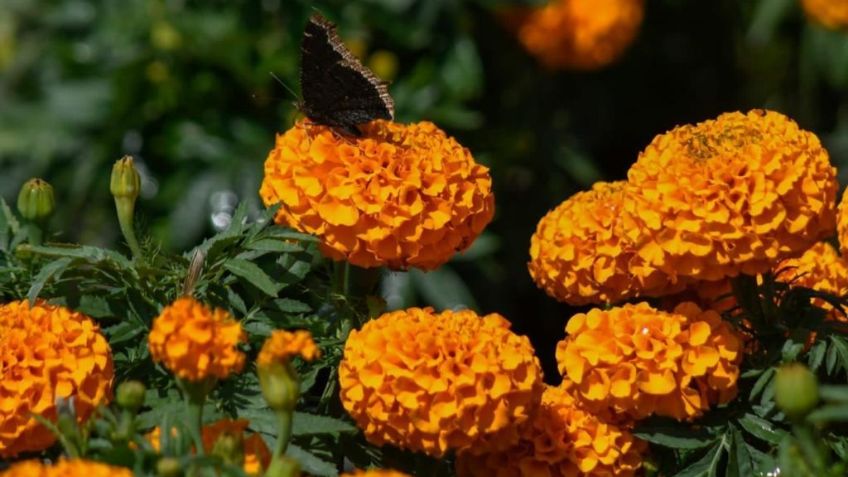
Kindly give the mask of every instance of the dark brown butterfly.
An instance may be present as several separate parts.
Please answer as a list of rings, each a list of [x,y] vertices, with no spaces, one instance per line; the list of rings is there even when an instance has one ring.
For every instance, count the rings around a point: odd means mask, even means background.
[[[328,126],[347,134],[361,136],[358,125],[377,119],[385,119],[390,120],[394,118],[394,103],[388,92],[387,85],[376,77],[373,72],[361,64],[345,46],[337,35],[335,26],[321,15],[315,14],[310,19],[305,29],[301,47],[301,91],[303,99],[299,107],[312,122]]]

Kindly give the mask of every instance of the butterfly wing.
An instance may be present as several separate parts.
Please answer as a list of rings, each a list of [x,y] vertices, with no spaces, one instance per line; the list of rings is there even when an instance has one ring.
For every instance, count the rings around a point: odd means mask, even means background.
[[[302,43],[301,84],[304,111],[309,118],[317,123],[349,130],[355,130],[355,126],[376,119],[394,119],[394,105],[385,84],[359,62],[344,45],[336,33],[334,25],[319,15],[313,15],[306,27]]]

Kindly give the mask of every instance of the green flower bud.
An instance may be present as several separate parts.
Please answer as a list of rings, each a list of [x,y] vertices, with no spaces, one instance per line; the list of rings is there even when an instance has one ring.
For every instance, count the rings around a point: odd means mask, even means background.
[[[55,207],[55,200],[52,186],[47,182],[38,178],[33,178],[26,182],[22,187],[18,196],[17,205],[19,212],[25,219],[33,221],[40,221],[45,219],[51,215]]]
[[[817,378],[807,367],[799,363],[790,363],[778,369],[775,379],[775,400],[778,407],[790,418],[801,418],[807,415],[817,405],[819,398]]]
[[[220,458],[226,463],[240,468],[243,467],[245,458],[243,436],[239,433],[223,432],[216,440],[211,451],[211,454]]]
[[[300,477],[301,474],[299,462],[286,456],[281,457],[272,461],[265,473],[265,477]]]
[[[116,162],[113,167],[110,184],[110,190],[112,195],[117,198],[128,198],[135,200],[138,196],[140,192],[141,184],[140,176],[134,165],[133,160],[131,156],[125,156]]]
[[[177,459],[172,457],[163,457],[156,463],[156,472],[158,477],[181,477],[183,474],[183,470],[181,462]]]
[[[296,372],[292,366],[288,363],[274,362],[268,365],[260,365],[257,370],[261,389],[264,398],[270,408],[278,412],[293,412],[300,395],[300,386],[299,379]]]
[[[145,388],[144,384],[138,381],[127,381],[119,385],[116,392],[116,401],[121,408],[135,412],[144,404],[146,388]]]

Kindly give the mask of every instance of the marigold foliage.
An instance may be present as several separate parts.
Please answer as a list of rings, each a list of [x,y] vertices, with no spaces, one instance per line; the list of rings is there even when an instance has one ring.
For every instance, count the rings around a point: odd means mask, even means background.
[[[247,338],[239,323],[227,312],[221,309],[212,309],[190,297],[183,297],[163,309],[159,316],[155,319],[148,340],[149,350],[154,361],[160,362],[178,377],[191,381],[199,381],[209,378],[226,379],[230,374],[239,372],[244,367],[245,355],[237,349],[237,345]]]
[[[737,112],[722,114],[718,118],[693,125],[680,126],[667,133],[657,136],[641,154],[628,173],[628,181],[634,192],[625,204],[628,212],[638,216],[653,239],[644,243],[638,252],[642,258],[660,269],[703,280],[716,280],[741,273],[752,275],[768,271],[781,259],[797,255],[834,231],[836,223],[835,200],[838,184],[827,153],[814,133],[800,129],[794,121],[779,113],[755,109],[747,114]]]
[[[572,383],[566,380],[558,387],[546,386],[541,405],[529,424],[522,430],[520,441],[505,451],[476,455],[462,453],[458,456],[456,468],[458,477],[522,477],[526,476],[553,477],[628,477],[636,475],[642,465],[642,454],[647,448],[646,443],[633,437],[627,430],[613,424],[609,424],[581,408],[571,393]]]
[[[94,408],[111,400],[114,371],[110,347],[97,325],[91,319],[80,313],[40,301],[31,307],[27,300],[0,305],[0,398],[0,458],[13,457],[22,452],[43,450],[55,442],[54,435],[30,415],[34,414],[52,420],[57,418],[56,398],[72,399],[78,420],[82,422],[89,417]]]
[[[0,473],[1,477],[133,477],[133,472],[126,468],[107,465],[102,463],[78,459],[72,460],[61,460],[54,465],[46,464],[36,460],[22,461],[14,464],[6,470]]]
[[[469,151],[431,123],[423,122],[407,125],[377,120],[362,127],[363,138],[342,137],[329,128],[300,121],[284,134],[277,136],[276,145],[267,158],[260,194],[266,205],[282,204],[275,221],[320,237],[322,251],[335,260],[344,260],[361,267],[387,266],[393,269],[419,268],[432,269],[448,261],[455,253],[468,247],[492,219],[494,207],[491,179],[487,168],[475,163]]]
[[[548,4],[535,10],[515,12],[508,22],[516,24],[518,38],[526,49],[547,67],[586,70],[596,69],[608,65],[617,59],[633,41],[638,32],[644,16],[644,0],[551,0]]]
[[[305,330],[298,330],[293,332],[282,330],[275,330],[263,345],[257,359],[257,366],[268,366],[275,362],[286,362],[291,358],[295,356],[300,356],[307,361],[311,361],[318,358],[321,354],[320,350],[313,340],[310,332]]]
[[[543,388],[541,368],[529,340],[510,331],[508,321],[496,313],[481,317],[469,310],[436,313],[430,308],[411,308],[385,314],[351,333],[345,346],[343,359],[339,367],[340,393],[342,403],[372,444],[379,445],[389,444],[439,457],[450,449],[469,449],[477,452],[508,447],[518,439],[518,426],[529,419],[539,402]]]
[[[608,183],[598,181],[590,191],[579,192],[548,213],[538,224],[537,229],[531,240],[529,271],[536,284],[554,298],[573,305],[592,303],[616,302],[638,296],[658,296],[676,292],[684,289],[685,281],[672,274],[666,274],[648,263],[638,252],[639,244],[650,237],[638,237],[639,231],[643,229],[637,218],[624,210],[624,203],[630,200],[625,181]]]
[[[842,29],[848,27],[848,3],[842,0],[801,0],[801,4],[807,16],[816,22],[830,29]]]
[[[244,472],[251,475],[258,475],[270,465],[271,453],[260,434],[252,433],[248,436],[244,437],[243,446],[245,460],[243,467]],[[245,435],[250,422],[244,419],[224,419],[203,426],[201,432],[201,438],[203,442],[204,451],[208,453],[212,451],[215,443],[222,434]],[[157,427],[145,436],[156,452],[161,452],[161,428]],[[176,428],[172,428],[172,435],[177,436]]]
[[[574,315],[566,326],[567,337],[557,345],[556,357],[561,373],[574,383],[575,396],[585,408],[606,418],[619,417],[639,419],[653,415],[667,416],[680,420],[691,420],[701,415],[713,405],[728,402],[736,396],[740,362],[743,356],[741,338],[714,310],[701,310],[695,303],[687,302],[677,306],[672,313],[655,310],[646,303],[629,304],[607,310],[593,309],[587,313]]]
[[[341,474],[341,477],[410,477],[409,475],[401,472],[392,470],[371,469],[369,470],[358,470],[352,473]]]

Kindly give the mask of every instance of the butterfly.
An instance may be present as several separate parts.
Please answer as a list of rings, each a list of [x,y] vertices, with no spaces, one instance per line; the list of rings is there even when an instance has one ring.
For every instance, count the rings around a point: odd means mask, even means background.
[[[301,91],[303,100],[298,104],[302,112],[314,123],[327,126],[346,134],[358,137],[362,135],[358,125],[377,119],[393,120],[394,116],[394,102],[388,92],[387,84],[379,79],[348,50],[337,35],[335,25],[319,14],[314,14],[306,25],[301,46]]]

